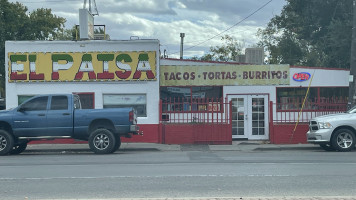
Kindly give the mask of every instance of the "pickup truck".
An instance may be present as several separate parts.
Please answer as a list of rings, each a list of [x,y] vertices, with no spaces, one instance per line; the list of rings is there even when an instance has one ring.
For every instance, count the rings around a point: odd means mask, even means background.
[[[331,151],[337,150],[338,151],[351,151],[355,147],[356,131],[356,107],[351,108],[348,112],[342,113],[320,116],[312,119],[309,123],[309,130],[307,133],[307,142],[310,143],[319,144],[324,150]]]
[[[27,147],[27,143],[33,140],[37,140],[63,138],[70,138],[87,141],[91,150],[95,153],[100,154],[106,154],[115,152],[120,147],[121,143],[120,137],[130,137],[134,134],[140,134],[136,116],[136,111],[132,108],[89,109],[81,109],[81,105],[79,96],[74,94],[54,94],[52,95],[39,95],[31,98],[16,108],[3,111],[0,112],[0,155],[18,154],[24,151]]]

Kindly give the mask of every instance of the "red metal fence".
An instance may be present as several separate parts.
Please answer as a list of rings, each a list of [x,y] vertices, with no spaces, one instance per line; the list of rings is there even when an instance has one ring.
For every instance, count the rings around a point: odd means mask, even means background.
[[[323,99],[321,102],[320,100],[315,102],[307,100],[302,110],[302,103],[301,99],[296,99],[293,101],[282,103],[273,103],[273,110],[277,110],[276,111],[273,116],[273,122],[284,123],[291,123],[299,121],[300,122],[307,122],[311,119],[318,116],[337,113],[344,112],[347,110],[347,101],[339,99],[329,98],[331,99]]]
[[[230,108],[231,104],[226,99],[222,98],[195,98],[188,102],[183,98],[168,98],[160,101],[160,122],[169,123],[213,123],[217,124],[226,123],[230,123]]]
[[[301,104],[299,105],[299,109],[290,109],[290,102],[284,103],[276,103],[270,102],[269,108],[270,116],[270,120],[269,124],[270,130],[270,142],[276,144],[290,144],[307,143],[306,134],[309,128],[308,123],[312,118],[323,115],[336,113],[345,112],[347,107],[347,102],[342,102],[324,101],[326,102],[309,103],[306,109],[301,110]]]
[[[232,144],[232,124],[231,120],[232,114],[232,104],[226,98],[214,99],[204,99],[198,98],[190,100],[182,98],[171,98],[160,100],[160,142],[168,144]],[[319,101],[316,103],[308,102],[307,106],[300,112],[301,105],[300,101],[277,103],[270,102],[269,107],[269,115],[270,141],[277,144],[296,143],[306,143],[306,134],[308,127],[307,122],[314,117],[327,114],[345,112],[347,107],[347,103],[338,101]],[[291,107],[292,102],[296,108]]]
[[[167,99],[160,100],[160,122],[162,143],[171,144],[232,144],[231,111],[231,102],[227,102],[227,99],[219,98],[220,99],[212,98],[196,98],[186,102],[186,99],[180,98],[171,98]]]

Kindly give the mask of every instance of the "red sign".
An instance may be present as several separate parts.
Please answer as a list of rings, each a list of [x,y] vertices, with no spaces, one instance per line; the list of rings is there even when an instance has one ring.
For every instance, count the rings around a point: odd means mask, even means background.
[[[298,81],[300,82],[309,80],[311,76],[310,73],[306,72],[302,72],[298,73],[295,73],[293,76],[293,80]]]

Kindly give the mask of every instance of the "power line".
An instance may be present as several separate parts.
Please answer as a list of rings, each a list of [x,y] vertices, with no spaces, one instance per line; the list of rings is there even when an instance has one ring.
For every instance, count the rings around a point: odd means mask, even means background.
[[[224,33],[228,31],[234,27],[238,25],[250,17],[258,12],[274,0],[269,0],[269,1],[260,7],[252,13],[235,24],[221,32],[210,38],[206,40],[195,45],[185,49],[183,50],[188,50],[194,48],[211,40],[218,36],[219,36]],[[176,52],[169,55],[175,54],[180,52]]]
[[[23,3],[30,4],[42,3],[46,3],[61,2],[65,2],[63,1],[68,2],[79,2],[79,0],[43,0],[39,1],[34,1],[36,2],[32,1],[28,1],[18,2],[23,4],[25,4]]]
[[[230,32],[230,34],[245,33],[249,31],[250,30],[238,30],[240,31]],[[206,41],[204,40],[200,40],[198,41],[188,41],[183,43],[186,44],[190,44],[200,42]],[[175,45],[177,44],[175,43],[171,43],[167,44],[162,44],[162,46]],[[267,23],[262,24],[264,25],[260,25],[263,26],[269,24]]]

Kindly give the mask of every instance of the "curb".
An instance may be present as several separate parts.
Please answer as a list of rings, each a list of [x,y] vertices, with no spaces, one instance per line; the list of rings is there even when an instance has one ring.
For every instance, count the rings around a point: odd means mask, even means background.
[[[261,151],[287,151],[306,150],[312,151],[321,150],[319,146],[307,144],[278,145],[268,144],[251,144],[247,145],[243,144],[223,145],[170,145],[166,144],[144,143],[123,143],[121,147],[118,151],[125,152],[130,152],[149,151],[153,152],[162,151],[240,151],[244,152]],[[25,152],[59,152],[63,153],[70,152],[92,152],[89,148],[88,144],[30,144]]]
[[[293,150],[314,150],[312,151],[317,150],[321,150],[321,148],[319,147],[257,147],[259,148],[255,148],[254,151],[279,151],[288,150],[286,151]]]

